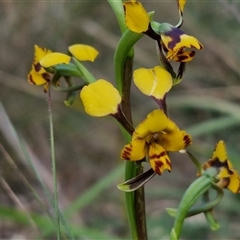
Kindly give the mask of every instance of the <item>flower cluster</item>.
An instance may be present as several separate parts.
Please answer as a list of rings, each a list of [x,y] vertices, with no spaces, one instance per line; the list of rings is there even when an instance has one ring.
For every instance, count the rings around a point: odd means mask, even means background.
[[[125,116],[121,108],[122,97],[116,88],[110,83],[103,79],[90,81],[80,62],[83,61],[94,61],[98,54],[97,50],[88,45],[76,44],[68,48],[70,55],[56,52],[35,46],[35,56],[32,69],[28,76],[29,82],[38,85],[43,85],[46,92],[51,82],[56,82],[55,76],[57,75],[57,84],[59,84],[59,72],[65,77],[69,75],[73,75],[79,76],[90,83],[82,88],[80,94],[85,111],[90,115],[99,117],[102,116],[110,115],[116,118],[132,136],[131,142],[123,147],[121,158],[132,161],[148,161],[154,173],[160,174],[165,170],[171,171],[171,163],[168,152],[177,151],[184,149],[190,145],[192,141],[190,135],[179,129],[175,123],[167,117],[167,112],[165,100],[167,92],[172,88],[174,80],[174,75],[166,69],[166,64],[158,65],[150,69],[144,68],[136,69],[133,74],[133,80],[135,84],[142,93],[152,97],[159,106],[159,110],[154,110],[148,114],[145,120],[138,125],[135,129]],[[159,24],[153,29],[151,25],[150,17],[140,2],[132,0],[123,3],[125,14],[126,26],[132,31],[138,33],[145,33],[157,41],[160,50],[165,50],[164,61],[168,62],[171,60],[185,62],[192,60],[194,53],[185,51],[185,48],[194,48],[199,49],[203,48],[196,38],[187,35],[178,28],[166,23]],[[182,15],[184,4],[179,4],[180,17]],[[74,67],[78,67],[78,74],[73,74]],[[67,69],[71,73],[68,74],[60,69]],[[72,58],[74,63],[73,67],[71,62]]]

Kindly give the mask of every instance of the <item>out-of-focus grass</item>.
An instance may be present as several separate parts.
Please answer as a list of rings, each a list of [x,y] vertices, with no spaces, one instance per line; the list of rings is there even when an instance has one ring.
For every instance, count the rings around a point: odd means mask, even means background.
[[[27,84],[26,78],[33,56],[33,45],[36,44],[59,51],[66,52],[68,45],[75,43],[87,43],[96,47],[101,52],[95,63],[87,64],[96,78],[106,78],[114,83],[113,62],[114,49],[120,36],[120,32],[113,14],[106,1],[70,2],[45,2],[41,1],[29,2],[12,2],[6,1],[0,3],[0,22],[2,27],[0,39],[1,52],[0,59],[0,99],[16,129],[20,133],[47,188],[51,191],[51,166],[49,144],[49,132],[46,97],[41,88]],[[188,129],[193,135],[193,144],[190,149],[203,162],[210,157],[216,142],[221,139],[225,140],[229,155],[240,173],[239,154],[240,143],[238,117],[239,91],[240,33],[240,4],[235,1],[188,1],[185,9],[183,30],[199,39],[204,45],[204,49],[198,52],[192,62],[188,64],[183,82],[170,92],[168,105],[170,116],[181,128]],[[65,96],[55,92],[53,106],[57,164],[59,183],[59,198],[61,211],[77,206],[73,215],[67,217],[69,227],[81,226],[76,236],[83,237],[90,233],[97,233],[92,238],[110,237],[127,238],[129,235],[123,201],[123,194],[117,190],[116,186],[122,179],[106,180],[109,186],[100,191],[101,183],[115,168],[122,167],[123,163],[118,157],[124,142],[120,132],[111,118],[92,118],[84,113],[81,106],[78,110],[65,107],[63,103]],[[174,220],[164,212],[164,207],[176,207],[184,190],[196,177],[196,169],[184,155],[172,154],[173,170],[171,174],[165,173],[160,177],[156,177],[146,184],[146,192],[149,239],[167,239]],[[239,213],[239,197],[226,192],[225,197],[215,211],[221,227],[218,231],[212,233],[206,225],[204,216],[193,217],[185,222],[183,235],[185,239],[228,239],[238,239],[240,235],[238,231]],[[0,238],[10,238],[17,234],[27,238],[37,236],[30,226],[23,225],[18,220],[17,206],[2,188],[0,192],[1,216],[7,213],[8,217],[0,221]],[[1,174],[29,211],[35,213],[41,218],[44,213],[39,205],[5,160],[1,156]],[[0,142],[10,154],[26,177],[31,183],[44,203],[50,208],[35,175],[19,153],[15,141],[9,142],[9,131],[3,132],[5,125],[1,126]],[[137,45],[135,51],[136,60],[133,67],[152,67],[158,64],[154,43],[145,36]],[[155,10],[154,20],[176,24],[178,17],[175,1],[143,2],[149,11]],[[152,109],[156,107],[150,98],[143,96],[133,85],[132,102],[135,125]],[[90,200],[84,200],[84,193],[95,189],[101,193]],[[198,99],[195,105],[193,99]],[[20,218],[24,221],[23,213]]]

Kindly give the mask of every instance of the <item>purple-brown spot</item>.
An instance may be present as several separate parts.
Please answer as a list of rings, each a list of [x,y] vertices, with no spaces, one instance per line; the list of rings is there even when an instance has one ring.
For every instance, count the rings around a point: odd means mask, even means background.
[[[161,168],[164,164],[160,161],[155,161],[154,164],[155,162],[155,167],[154,171],[159,175],[161,175]]]
[[[128,147],[125,147],[123,151],[122,152],[121,157],[126,160],[130,160],[130,156],[132,151],[132,148]]]
[[[42,67],[39,62],[37,64],[33,64],[35,71],[38,72],[40,71]]]
[[[184,32],[177,28],[172,28],[169,32],[165,33],[165,36],[167,36],[171,38],[172,39],[168,44],[167,48],[173,50],[177,43],[181,42],[181,38],[180,37],[185,34]]]
[[[31,73],[30,75],[29,73],[28,78],[29,83],[34,84],[36,84],[33,79]]]
[[[156,159],[154,158],[158,159],[168,154],[165,152],[167,151],[163,151],[159,154],[154,154],[148,157],[151,159]]]
[[[165,158],[166,164],[169,166],[170,170],[172,166],[170,161],[168,160],[170,159]]]
[[[52,81],[51,80],[51,75],[48,73],[43,73],[42,75],[43,79],[47,81],[48,82]]]
[[[192,141],[191,140],[191,139],[189,135],[185,135],[183,139],[184,141],[185,148],[190,145]]]

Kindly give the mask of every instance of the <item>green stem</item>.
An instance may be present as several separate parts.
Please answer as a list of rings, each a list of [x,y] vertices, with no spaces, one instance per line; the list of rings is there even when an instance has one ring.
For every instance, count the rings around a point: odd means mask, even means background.
[[[129,123],[132,125],[132,117],[130,99],[131,82],[133,70],[133,57],[127,57],[124,66],[123,81],[122,90],[123,88],[122,97],[122,103],[121,101],[122,110]]]
[[[134,33],[128,29],[127,29],[121,38],[117,46],[114,57],[115,76],[116,80],[116,84],[119,91],[122,96],[123,89],[124,69],[125,64],[127,59],[127,57],[132,58],[133,58],[134,53],[132,47],[133,49],[134,44],[144,35],[142,34]]]
[[[128,121],[132,124],[132,119],[130,101],[130,91],[132,75],[132,70],[134,54],[133,45],[144,35],[142,34],[134,33],[126,28],[123,6],[121,0],[111,1],[113,0],[108,0],[108,1],[114,12],[118,21],[122,34],[123,34],[116,48],[114,57],[114,61],[116,84],[119,91],[122,96],[122,103],[121,105],[123,114],[125,115]],[[144,191],[143,187],[142,187],[134,192],[127,192],[125,196],[126,196],[126,204],[129,222],[132,234],[132,239],[147,239],[146,234],[146,223],[145,210]],[[142,167],[136,169],[136,165],[132,162],[126,162],[125,175],[125,180],[131,179],[143,171]],[[129,133],[126,137],[127,143],[131,138]]]
[[[134,206],[135,200],[135,196],[136,198],[135,192],[126,192],[125,194],[126,206],[127,214],[132,236],[132,239],[137,240],[138,238],[137,225],[136,220],[135,204]],[[125,180],[131,179],[134,175],[135,177],[137,172],[136,168],[135,163],[130,161],[127,161],[125,165]]]
[[[127,29],[125,22],[124,11],[123,7],[123,3],[122,0],[108,0],[108,2],[112,9],[117,19],[120,29],[122,33],[123,34]]]
[[[184,195],[178,208],[178,211],[175,220],[173,228],[171,232],[170,238],[171,240],[175,240],[179,239],[179,238],[184,220],[186,217],[189,210],[198,198],[206,191],[210,188],[215,177],[217,173],[217,170],[213,168],[209,168],[208,170],[204,172],[204,174],[193,182],[186,191]]]
[[[186,149],[186,152],[193,163],[196,167],[200,175],[204,174],[203,173],[203,169],[201,165],[197,159],[188,151]]]
[[[88,83],[92,83],[96,81],[96,79],[88,70],[83,64],[74,57],[72,58],[77,67],[81,73],[82,74],[82,78]]]
[[[144,188],[144,184],[142,187],[138,188],[135,192],[135,205],[136,221],[138,237],[138,239],[146,240],[147,238],[146,218],[145,207],[145,201]],[[138,161],[137,166],[136,176],[143,173],[143,167],[141,162],[139,163]]]
[[[52,170],[54,186],[54,202],[55,216],[57,235],[57,239],[59,240],[61,239],[60,226],[59,210],[58,205],[58,195],[57,182],[56,165],[55,156],[54,137],[53,125],[52,108],[51,93],[49,88],[48,97],[49,116],[50,132],[50,136],[51,152],[52,166]]]

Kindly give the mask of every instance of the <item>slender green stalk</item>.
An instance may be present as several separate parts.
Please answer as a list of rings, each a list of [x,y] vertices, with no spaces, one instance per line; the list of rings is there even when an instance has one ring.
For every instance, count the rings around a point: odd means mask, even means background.
[[[127,29],[125,22],[124,12],[123,5],[123,1],[121,0],[108,0],[108,2],[112,9],[115,14],[116,17],[121,31],[122,33],[123,34]]]
[[[117,18],[122,34],[122,36],[116,48],[114,57],[114,61],[116,84],[119,91],[122,97],[122,105],[121,103],[122,110],[128,121],[132,124],[132,120],[130,100],[130,93],[134,52],[133,48],[135,43],[144,35],[142,34],[134,33],[127,28],[125,22],[124,10],[123,9],[122,0],[115,0],[117,1],[108,0],[111,7]],[[147,239],[145,208],[144,188],[142,187],[134,192],[129,192],[125,193],[126,199],[126,205],[127,209],[128,217],[133,239]],[[141,173],[142,173],[143,169],[141,166],[137,167],[133,162],[126,162],[125,175],[125,180],[131,179]],[[126,141],[129,142],[130,136],[129,134],[124,134],[126,137]]]
[[[202,213],[206,213],[208,212],[221,201],[224,195],[223,190],[217,186],[213,184],[212,187],[216,192],[217,193],[216,197],[212,200],[209,199],[201,205],[192,207],[187,213],[185,217],[189,217]],[[177,217],[176,216],[178,209],[172,208],[166,208],[166,209],[170,216],[175,217]],[[206,191],[203,195],[204,198],[205,194],[208,194],[208,191]],[[211,225],[210,223],[209,225]],[[208,215],[209,217],[209,214]],[[212,220],[212,217],[211,218]]]
[[[189,210],[198,198],[206,191],[211,187],[213,180],[213,179],[217,173],[217,170],[213,168],[210,168],[206,171],[205,171],[203,175],[197,179],[189,186],[184,195],[178,208],[178,212],[177,212],[173,228],[171,232],[170,238],[171,240],[175,240],[179,239],[182,228],[183,222],[187,215]]]
[[[196,167],[200,175],[202,175],[203,171],[201,164],[199,162],[190,152],[186,150],[186,152],[188,155],[190,159]]]
[[[134,57],[133,47],[135,43],[139,40],[144,36],[143,34],[135,33],[127,29],[124,33],[119,42],[116,49],[114,57],[115,76],[116,80],[116,84],[119,91],[122,96],[123,88],[124,70],[127,57],[132,58]]]
[[[53,125],[52,106],[51,96],[51,92],[49,88],[48,95],[48,99],[49,115],[50,133],[50,139],[51,151],[52,169],[53,178],[54,188],[54,202],[55,216],[57,235],[57,239],[59,240],[61,239],[60,222],[59,213],[58,202],[58,198],[57,179],[56,166],[55,155],[54,136]]]
[[[137,221],[136,217],[135,196],[135,192],[126,192],[125,194],[126,206],[127,214],[130,227],[132,236],[132,239],[137,240],[138,238],[137,225],[136,221]],[[136,176],[136,167],[134,163],[135,162],[127,161],[125,165],[125,180],[131,179],[132,177]]]

